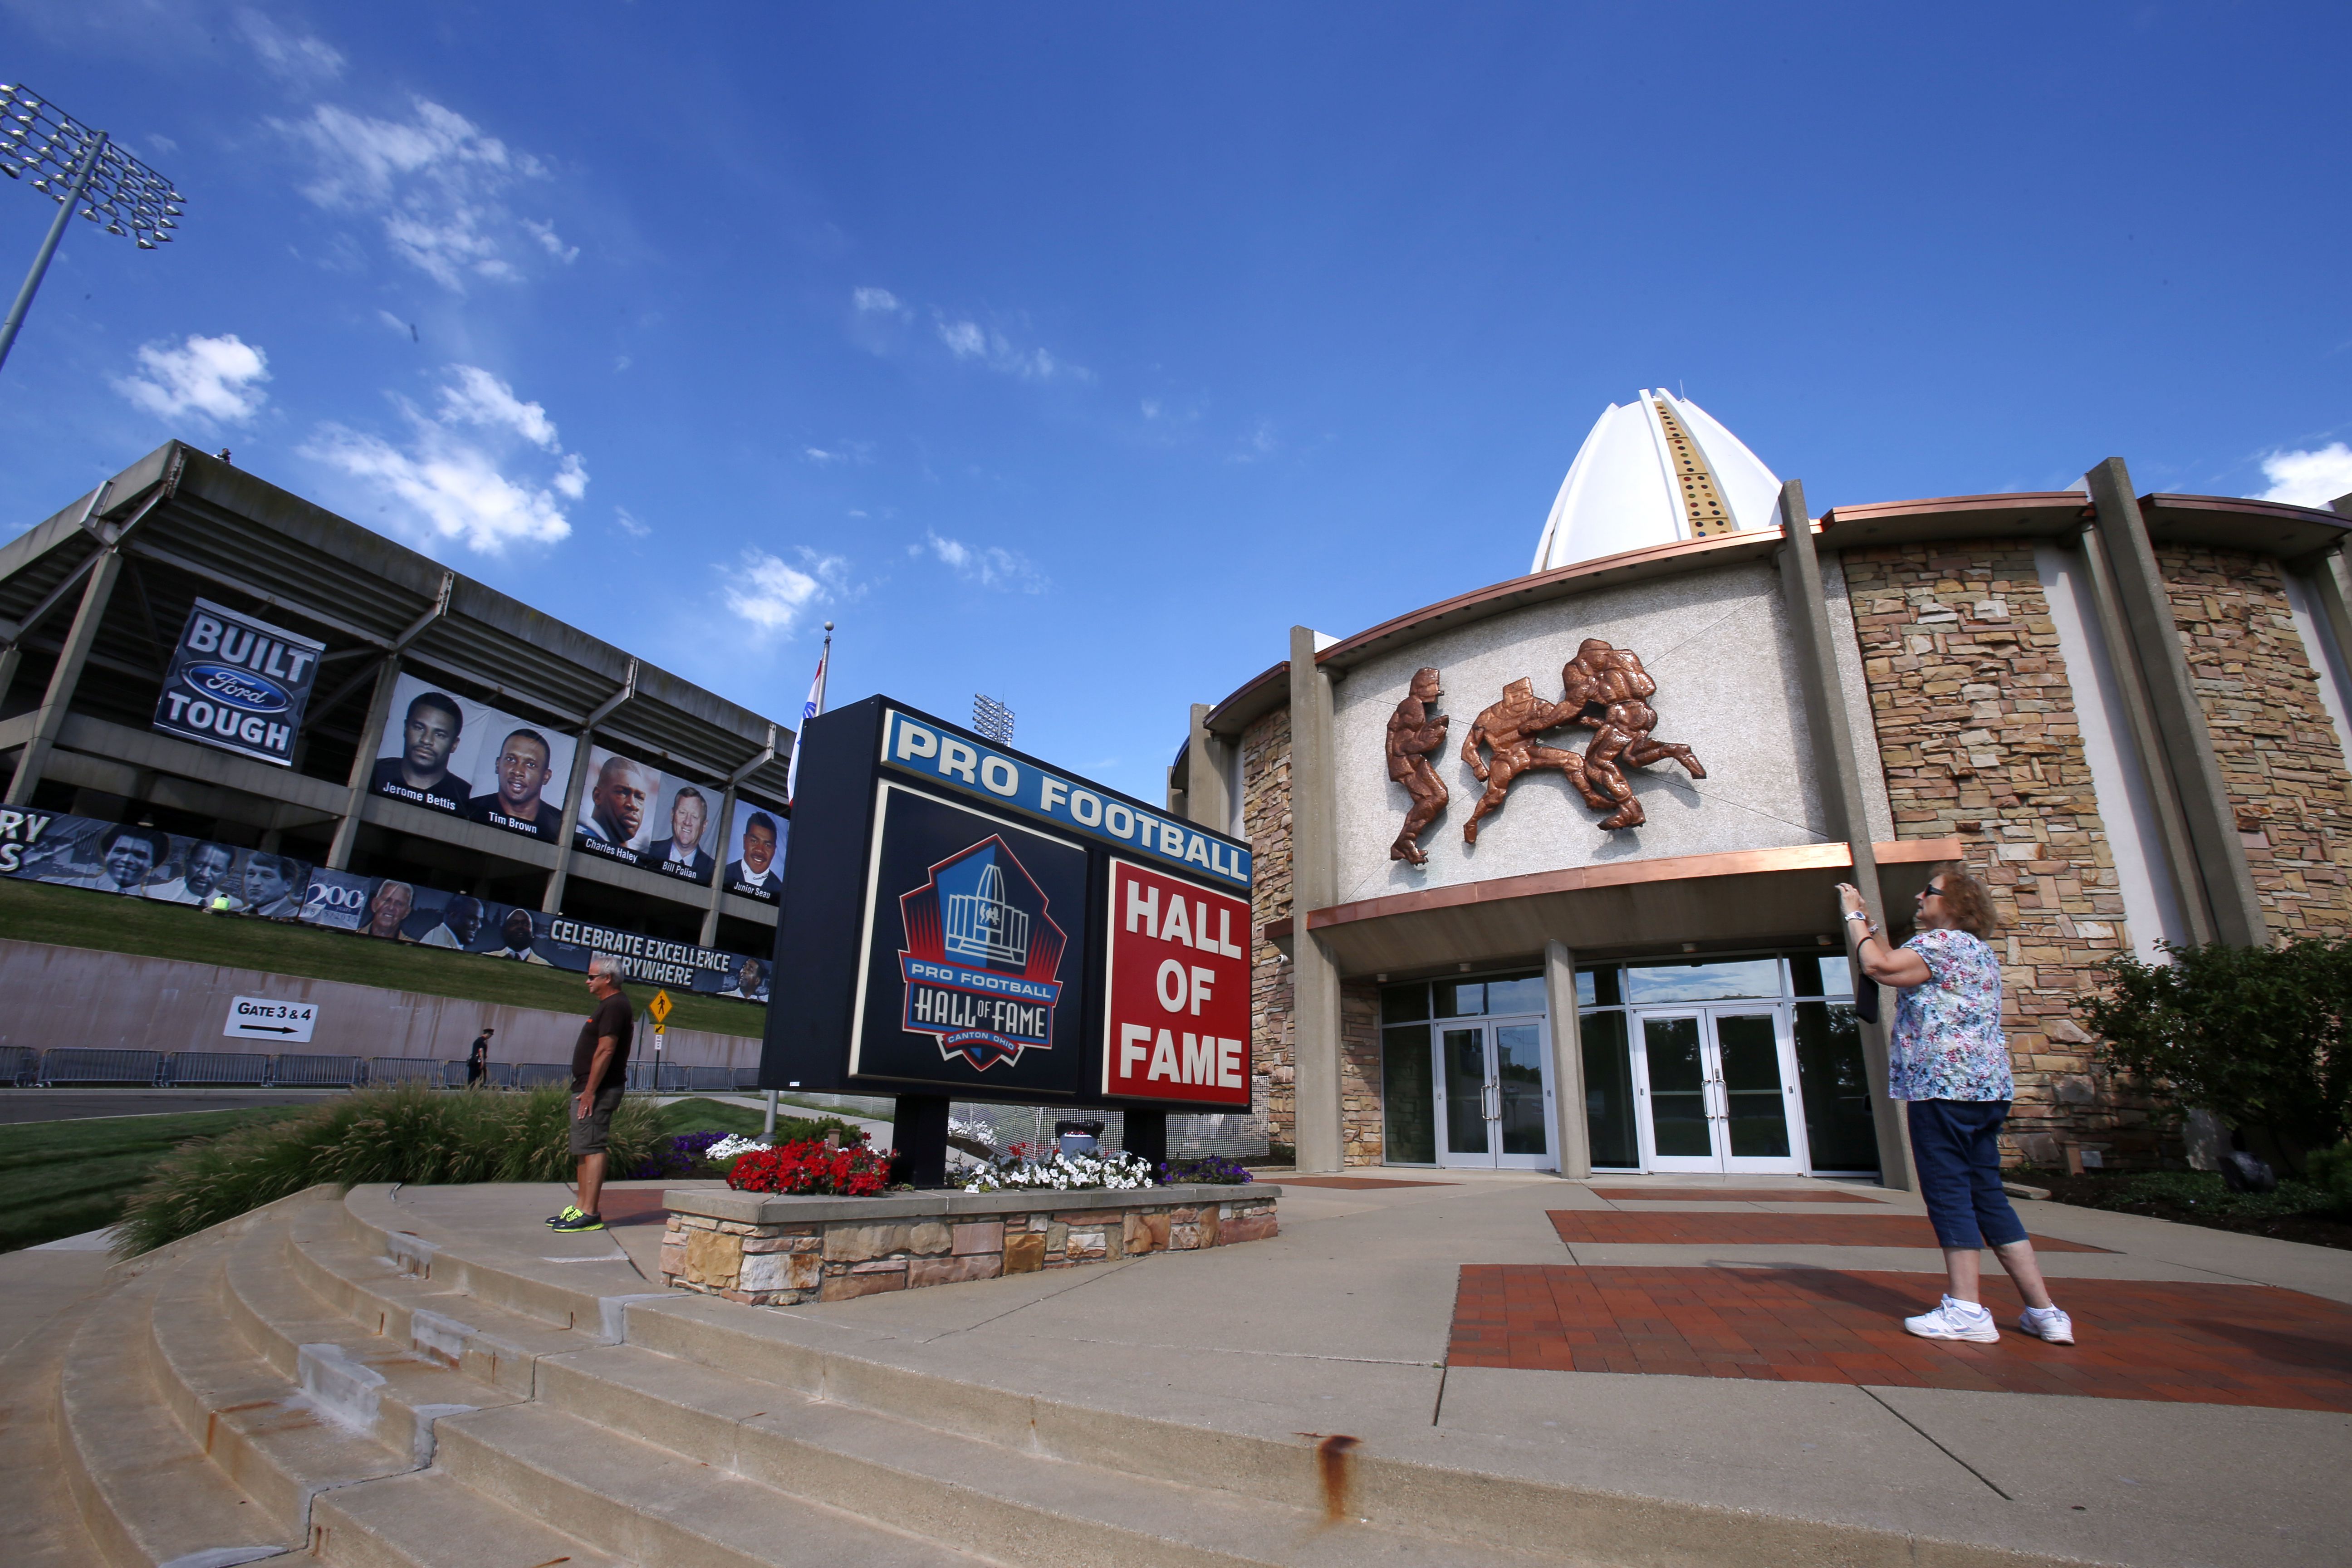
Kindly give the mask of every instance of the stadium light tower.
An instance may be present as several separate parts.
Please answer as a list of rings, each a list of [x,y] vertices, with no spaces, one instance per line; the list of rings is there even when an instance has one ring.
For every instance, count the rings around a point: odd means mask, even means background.
[[[1002,700],[976,693],[973,700],[972,729],[984,737],[1000,744],[1009,745],[1013,740],[1014,726],[1014,713]]]
[[[0,172],[16,180],[32,174],[31,186],[60,205],[57,215],[0,331],[0,365],[4,365],[33,299],[61,239],[68,217],[75,212],[115,235],[133,238],[139,249],[152,249],[171,239],[185,199],[170,182],[112,143],[107,132],[89,129],[20,85],[0,84]]]

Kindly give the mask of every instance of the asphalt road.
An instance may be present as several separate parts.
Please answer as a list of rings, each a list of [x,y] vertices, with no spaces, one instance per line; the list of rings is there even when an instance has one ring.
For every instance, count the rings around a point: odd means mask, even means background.
[[[307,1104],[334,1097],[344,1091],[329,1089],[0,1089],[0,1125],[41,1121],[177,1113]]]

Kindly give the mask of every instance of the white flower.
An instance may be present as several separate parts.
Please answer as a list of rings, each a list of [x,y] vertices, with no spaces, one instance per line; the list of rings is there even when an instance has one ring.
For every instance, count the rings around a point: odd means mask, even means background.
[[[705,1152],[705,1158],[713,1161],[723,1161],[751,1151],[767,1149],[771,1145],[748,1136],[730,1134],[711,1145]]]
[[[1008,1160],[978,1173],[963,1190],[973,1193],[1010,1190],[1138,1190],[1153,1185],[1152,1166],[1139,1157],[1123,1153],[1097,1155],[1068,1155],[1056,1152],[1047,1160],[1017,1163]]]

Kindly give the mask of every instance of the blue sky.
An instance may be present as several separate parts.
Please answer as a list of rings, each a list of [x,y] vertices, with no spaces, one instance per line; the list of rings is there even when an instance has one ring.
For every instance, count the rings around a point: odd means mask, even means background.
[[[121,138],[189,195],[181,240],[153,254],[77,224],[7,366],[0,528],[20,529],[175,434],[772,716],[796,713],[824,618],[836,619],[835,701],[881,690],[959,719],[982,689],[1016,709],[1021,746],[1153,799],[1194,700],[1214,700],[1283,655],[1295,621],[1339,634],[1525,570],[1556,487],[1594,416],[1645,385],[1680,386],[1823,506],[2064,484],[2109,454],[2126,458],[2141,488],[2320,500],[2352,489],[2352,310],[2347,292],[2343,6],[1719,7],[436,5],[350,7],[4,0],[6,74]],[[53,208],[17,185],[0,192],[0,270],[24,265]]]

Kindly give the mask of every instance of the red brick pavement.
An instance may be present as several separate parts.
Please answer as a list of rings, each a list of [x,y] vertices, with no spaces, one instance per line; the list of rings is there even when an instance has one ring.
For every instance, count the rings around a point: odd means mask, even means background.
[[[1349,1190],[1364,1190],[1388,1188],[1448,1186],[1461,1184],[1454,1183],[1362,1178],[1275,1175],[1268,1178],[1273,1184],[1286,1186],[1321,1187]]]
[[[1850,1192],[1816,1188],[1715,1187],[1692,1185],[1664,1187],[1594,1186],[1589,1190],[1613,1202],[1630,1200],[1672,1202],[1764,1202],[1835,1204],[1877,1204],[1884,1200]]]
[[[1564,1243],[1742,1246],[1830,1246],[1934,1247],[1937,1246],[1933,1227],[1925,1217],[1901,1215],[1863,1215],[1723,1212],[1638,1213],[1610,1210],[1548,1211],[1548,1216]],[[2033,1235],[2030,1239],[2038,1250],[2053,1252],[2105,1252],[2108,1249]]]
[[[663,1202],[664,1190],[656,1188],[639,1189],[605,1189],[600,1196],[600,1209],[608,1229],[624,1226],[647,1224],[666,1224],[667,1212]]]
[[[2049,1345],[2013,1331],[2021,1303],[2005,1281],[1987,1283],[1984,1299],[2004,1328],[1998,1345],[1920,1340],[1903,1331],[1899,1320],[1935,1304],[1944,1277],[1788,1267],[1583,1268],[1570,1266],[1465,1266],[1460,1272],[1449,1365],[1877,1384],[2352,1412],[2352,1308],[2300,1292],[2258,1286],[2073,1279],[2057,1282],[2081,1342],[2074,1347]]]

